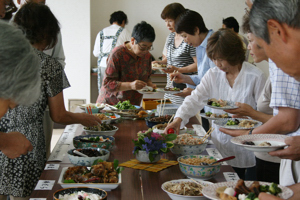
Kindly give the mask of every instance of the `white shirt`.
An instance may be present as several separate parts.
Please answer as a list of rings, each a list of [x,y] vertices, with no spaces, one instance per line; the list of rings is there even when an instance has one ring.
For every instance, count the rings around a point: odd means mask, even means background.
[[[131,37],[131,35],[129,31],[124,28],[122,32],[120,34],[117,40],[116,47],[123,44],[124,42],[129,41],[130,41]],[[105,37],[106,36],[115,36],[116,32],[119,30],[120,26],[114,24],[110,26],[105,28],[102,30]],[[100,31],[97,35],[95,42],[93,53],[95,57],[99,57],[100,53]],[[112,50],[111,48],[113,40],[114,39],[105,39],[103,42],[103,53],[107,53],[111,51]],[[106,63],[107,57],[103,59],[102,58],[100,65],[102,67],[106,67]]]
[[[179,117],[183,120],[181,126],[185,125],[191,117],[195,116],[206,104],[202,101],[212,98],[234,101],[248,104],[256,110],[257,101],[265,85],[266,79],[262,71],[247,62],[244,62],[240,72],[236,78],[233,87],[230,86],[225,73],[217,67],[211,68],[203,77],[200,84],[195,89],[190,96],[186,97],[183,103],[176,112],[175,118]],[[224,157],[235,155],[237,157],[228,163],[234,167],[246,168],[255,166],[255,158],[253,152],[247,150],[230,142],[232,137],[221,132],[217,126],[213,123],[215,129],[212,133],[212,139],[216,147]]]

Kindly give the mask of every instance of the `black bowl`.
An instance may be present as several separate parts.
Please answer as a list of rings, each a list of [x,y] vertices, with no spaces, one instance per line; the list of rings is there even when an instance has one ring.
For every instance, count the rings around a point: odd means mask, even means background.
[[[84,191],[84,192],[96,194],[102,197],[102,200],[106,200],[107,198],[107,192],[105,190],[98,188],[79,187],[72,187],[70,188],[66,188],[58,190],[53,194],[53,199],[55,200],[59,200],[59,195],[71,194],[77,192]]]
[[[159,124],[163,124],[168,122],[153,122],[148,120],[150,119],[148,116],[146,119],[145,117],[146,125],[150,128],[151,128],[156,125]]]

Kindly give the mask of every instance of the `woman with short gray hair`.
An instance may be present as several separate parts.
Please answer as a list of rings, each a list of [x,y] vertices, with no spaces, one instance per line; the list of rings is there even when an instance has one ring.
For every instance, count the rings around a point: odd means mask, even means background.
[[[10,109],[18,105],[29,105],[35,102],[39,96],[40,92],[40,77],[38,69],[40,65],[39,61],[30,44],[24,36],[21,31],[13,27],[2,21],[0,21],[0,74],[0,118],[2,118],[9,108]],[[0,132],[0,150],[9,158],[14,158],[18,157],[22,154],[25,154],[32,149],[32,145],[26,138],[24,135],[18,132],[12,132],[6,133]]]

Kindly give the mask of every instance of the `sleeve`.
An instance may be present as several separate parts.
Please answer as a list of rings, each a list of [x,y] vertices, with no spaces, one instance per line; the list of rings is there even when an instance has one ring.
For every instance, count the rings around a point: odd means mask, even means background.
[[[195,56],[196,58],[196,48],[191,46],[190,47],[190,56],[194,58]]]
[[[106,90],[110,92],[115,92],[120,86],[120,73],[121,65],[120,63],[121,55],[119,52],[113,51],[109,56],[107,60],[107,67],[105,71],[106,72],[106,76],[104,80],[104,85],[103,85]]]
[[[255,81],[254,94],[256,103],[257,103],[259,98],[262,94],[264,87],[266,83],[266,78],[264,74],[262,72],[261,75],[258,77],[256,83]]]
[[[96,37],[95,44],[94,43],[94,48],[93,52],[94,56],[98,58],[100,54],[100,32],[99,32]]]
[[[54,45],[53,49],[47,50],[43,52],[47,54],[48,55],[49,55],[57,60],[62,66],[64,68],[66,64],[65,61],[65,56],[62,43],[62,39],[61,32],[59,32],[57,36],[57,42],[55,46]]]
[[[184,101],[177,111],[174,118],[178,117],[182,119],[182,123],[181,126],[183,126],[188,123],[189,119],[190,118],[196,115],[200,110],[204,108],[205,104],[203,101],[208,99],[210,96],[210,89],[212,88],[211,83],[212,79],[209,71],[203,78],[201,82],[192,93],[191,95],[186,97]]]
[[[61,65],[57,60],[50,57],[49,57],[45,60],[44,65],[44,67],[43,67],[45,70],[42,75],[42,78],[45,79],[46,87],[46,92],[49,97],[54,97],[65,89],[69,87],[70,87],[67,77]]]

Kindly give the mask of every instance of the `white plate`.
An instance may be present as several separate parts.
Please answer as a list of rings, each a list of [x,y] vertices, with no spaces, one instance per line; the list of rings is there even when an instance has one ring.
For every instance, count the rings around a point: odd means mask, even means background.
[[[183,90],[177,91],[165,91],[164,88],[157,88],[156,91],[159,92],[171,94],[175,94],[183,92],[181,91]]]
[[[231,117],[225,118],[217,118],[205,116],[207,115],[204,113],[200,113],[200,116],[204,118],[212,120],[225,119],[231,119]]]
[[[254,134],[252,135],[246,135],[235,137],[231,139],[231,142],[237,145],[242,146],[246,149],[251,151],[258,152],[267,152],[274,151],[276,150],[284,147],[287,146],[284,141],[286,139],[285,138],[289,137],[289,136],[277,134]],[[271,143],[272,146],[256,146],[263,142],[267,142]],[[255,145],[247,145],[242,143],[246,141],[251,141],[255,143]]]
[[[106,106],[103,104],[103,105],[96,103],[91,103],[89,104],[81,104],[77,105],[81,108],[79,109],[85,110],[86,107],[91,106],[95,106],[97,108],[102,109]]]
[[[210,105],[207,105],[208,101],[209,100],[202,101],[207,104],[205,105],[211,108],[223,110],[232,109],[238,108],[239,107],[234,104],[236,103],[232,101],[228,101],[226,100],[228,105],[222,107],[218,107]]]
[[[89,135],[99,135],[112,136],[118,131],[118,127],[114,126],[116,128],[115,130],[103,131],[98,131],[86,130],[84,126],[84,131]]]
[[[165,189],[166,184],[171,183],[176,183],[184,181],[185,182],[194,182],[190,179],[177,179],[179,180],[174,180],[168,181],[164,183],[163,183],[161,187],[163,191],[164,191],[168,194],[171,199],[176,200],[187,200],[194,199],[192,200],[201,199],[205,199],[205,197],[203,196],[187,196],[176,194],[169,192]],[[204,186],[202,187],[209,185],[213,184],[213,183],[206,181],[202,181],[202,180],[200,181],[196,181],[198,182],[202,185]]]
[[[69,167],[63,167],[62,171],[58,180],[58,184],[60,184],[63,188],[76,187],[85,187],[100,188],[105,190],[106,191],[111,191],[113,189],[117,188],[121,183],[121,172],[118,176],[118,183],[63,183],[64,179],[63,180],[63,176],[68,168]]]
[[[237,181],[231,181],[229,182],[223,182],[217,183],[210,185],[206,186],[203,190],[203,195],[208,198],[214,200],[219,200],[221,199],[217,196],[216,189],[223,186],[235,188]],[[279,185],[278,186],[282,189],[282,193],[279,194],[279,197],[283,199],[287,199],[291,197],[293,195],[293,191],[290,189],[286,187]],[[254,182],[252,181],[245,181],[245,185],[248,187]],[[264,182],[259,182],[261,186],[262,185],[269,185],[272,183]]]
[[[218,119],[213,122],[215,124],[220,127],[228,129],[234,129],[238,130],[247,129],[253,129],[263,124],[261,123],[263,122],[256,121],[258,120],[252,120],[251,118],[251,121],[253,121],[257,122],[253,127],[249,128],[241,127],[237,125],[226,125],[227,121],[229,120],[238,119],[239,121],[243,120],[247,120],[249,119],[239,118],[220,118],[222,119]]]

